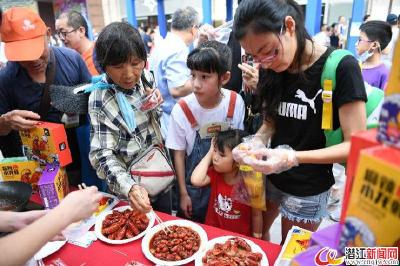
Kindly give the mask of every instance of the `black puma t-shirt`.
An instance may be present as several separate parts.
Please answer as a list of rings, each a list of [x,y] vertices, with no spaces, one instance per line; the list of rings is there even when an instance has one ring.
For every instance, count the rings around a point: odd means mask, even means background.
[[[283,92],[282,99],[279,106],[277,118],[275,122],[275,132],[271,144],[273,148],[279,145],[287,144],[296,151],[311,150],[324,148],[326,142],[324,132],[321,128],[322,110],[322,97],[321,76],[324,64],[328,56],[334,49],[328,48],[326,52],[310,67],[304,73],[306,79],[300,79],[298,74],[291,74],[287,72],[281,73],[285,75],[284,82],[281,86]],[[281,190],[287,193],[298,196],[307,196],[316,195],[328,190],[334,184],[334,180],[332,172],[332,164],[302,164],[283,173],[271,175],[269,177],[272,183]],[[340,126],[338,113],[338,109],[344,104],[355,101],[361,100],[366,102],[367,98],[363,81],[359,65],[355,58],[351,56],[347,56],[342,59],[337,68],[336,79],[336,87],[333,93],[333,114],[334,130]]]

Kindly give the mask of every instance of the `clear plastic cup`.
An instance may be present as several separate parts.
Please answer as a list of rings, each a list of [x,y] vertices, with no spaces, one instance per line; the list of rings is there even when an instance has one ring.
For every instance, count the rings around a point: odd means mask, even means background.
[[[143,112],[146,112],[152,110],[158,106],[156,91],[153,91],[152,93],[148,95],[144,95],[141,97],[135,102],[133,104],[137,110],[139,110]]]

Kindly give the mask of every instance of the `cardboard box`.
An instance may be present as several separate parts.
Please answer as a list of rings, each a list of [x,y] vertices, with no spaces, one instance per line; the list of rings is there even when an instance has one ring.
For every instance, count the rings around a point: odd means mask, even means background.
[[[351,138],[351,145],[349,154],[346,166],[346,177],[354,177],[361,150],[372,147],[381,145],[381,143],[377,141],[377,129],[369,129],[371,130],[362,131],[354,134]]]
[[[360,153],[363,149],[382,145],[377,141],[377,129],[369,129],[371,130],[362,131],[354,134],[351,138],[351,145],[348,159],[346,167],[346,185],[345,185],[342,209],[340,222],[344,224],[344,217],[346,213],[349,199],[351,190],[352,189],[353,181],[359,161]]]
[[[38,162],[32,160],[28,160],[26,157],[14,157],[12,158],[7,158],[0,160],[0,176],[3,181],[20,181],[25,182],[31,184],[33,189],[37,191],[37,184],[42,174],[42,170]]]
[[[70,151],[64,126],[63,124],[59,124],[46,122],[41,122],[33,129],[20,131],[20,135],[24,150],[25,155],[30,159],[36,160],[42,165],[58,163],[61,166],[65,166],[72,162],[71,152]]]
[[[293,226],[289,231],[284,244],[279,255],[274,264],[274,266],[287,266],[291,265],[292,259],[298,254],[304,251],[309,248],[310,241],[312,232],[304,229],[297,226]]]
[[[291,262],[291,266],[298,266],[321,265],[343,265],[344,257],[336,251],[338,250],[339,238],[342,226],[340,223],[336,223],[312,233],[311,238],[310,245],[311,246],[304,251],[298,254],[293,258]],[[318,262],[325,262],[329,259],[327,258],[331,259],[331,263],[327,264]],[[334,258],[333,257],[334,254],[336,254]]]
[[[42,202],[46,209],[51,209],[57,206],[64,197],[68,194],[69,190],[68,180],[67,175],[65,169],[57,165],[50,165],[48,164],[44,170],[40,179],[38,183],[39,191],[40,196],[42,200]]]
[[[361,247],[400,246],[400,150],[384,146],[378,146],[361,151],[360,159],[350,195],[350,199],[340,240],[340,249],[343,253],[345,247]]]

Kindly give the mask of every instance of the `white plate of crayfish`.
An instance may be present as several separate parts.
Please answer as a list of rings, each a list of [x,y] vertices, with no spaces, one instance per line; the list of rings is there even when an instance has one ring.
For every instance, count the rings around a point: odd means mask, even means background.
[[[95,228],[95,233],[98,239],[110,244],[123,244],[134,241],[144,236],[155,223],[155,218],[152,212],[145,214],[132,210],[129,206],[122,206],[106,212],[99,217],[96,221]]]
[[[206,247],[200,255],[196,258],[195,262],[195,266],[222,265],[228,265],[232,266],[241,265],[247,261],[247,264],[242,265],[252,265],[267,266],[269,265],[267,257],[264,251],[256,244],[252,241],[248,239],[242,237],[232,236],[222,236],[211,240],[207,243]]]

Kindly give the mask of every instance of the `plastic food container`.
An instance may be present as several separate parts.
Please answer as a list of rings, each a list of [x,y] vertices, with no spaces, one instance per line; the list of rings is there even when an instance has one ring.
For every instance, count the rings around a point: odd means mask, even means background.
[[[158,106],[157,96],[154,89],[154,91],[150,94],[148,95],[144,95],[141,97],[135,102],[133,104],[137,110],[139,110],[143,112],[146,112],[152,110]]]

